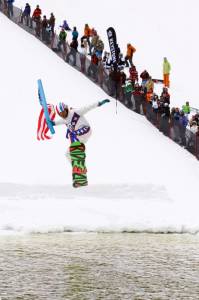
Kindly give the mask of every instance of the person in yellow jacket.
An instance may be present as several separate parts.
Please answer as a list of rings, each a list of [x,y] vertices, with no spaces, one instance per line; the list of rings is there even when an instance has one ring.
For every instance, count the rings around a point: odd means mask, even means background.
[[[171,68],[170,64],[167,59],[168,58],[164,57],[163,66],[163,80],[164,86],[169,88],[170,87],[170,83],[169,78]]]
[[[154,83],[151,76],[150,76],[146,84],[146,99],[149,103],[151,99],[151,98],[153,94],[154,88]]]
[[[133,60],[133,54],[136,50],[129,42],[127,45],[127,52],[125,57],[125,61],[126,67],[129,67],[129,62],[131,67],[133,66],[132,58]]]

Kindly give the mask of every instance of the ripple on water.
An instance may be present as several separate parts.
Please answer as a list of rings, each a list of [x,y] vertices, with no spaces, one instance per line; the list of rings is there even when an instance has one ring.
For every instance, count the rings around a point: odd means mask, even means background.
[[[0,237],[0,294],[3,300],[17,299],[30,300],[46,299],[51,300],[67,299],[82,300],[97,300],[104,299],[117,300],[133,299],[137,300],[162,299],[199,299],[199,250],[199,237],[191,235],[129,234],[62,234],[18,236]]]

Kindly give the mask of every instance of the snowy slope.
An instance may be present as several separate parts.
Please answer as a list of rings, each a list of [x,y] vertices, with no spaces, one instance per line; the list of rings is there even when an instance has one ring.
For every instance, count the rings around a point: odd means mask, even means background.
[[[64,156],[68,145],[65,139],[65,127],[56,128],[56,134],[51,141],[41,142],[36,141],[36,133],[37,119],[40,108],[38,104],[36,80],[42,78],[49,102],[54,103],[64,101],[75,107],[89,104],[107,97],[105,93],[79,73],[66,64],[36,39],[12,23],[5,17],[1,15],[2,23],[0,30],[2,43],[8,46],[0,49],[0,62],[2,71],[0,75],[1,85],[1,106],[2,112],[0,121],[1,131],[0,182],[0,205],[1,209],[0,222],[0,229],[6,229],[47,231],[56,230],[99,230],[153,230],[158,231],[170,229],[174,231],[188,230],[197,231],[198,225],[196,212],[198,207],[196,200],[199,171],[198,162],[195,158],[161,134],[141,116],[132,112],[118,104],[118,114],[115,113],[115,101],[89,113],[87,117],[93,127],[93,134],[87,145],[87,160],[88,172],[90,186],[78,191],[66,186],[71,184],[71,169]],[[53,190],[47,188],[43,190],[37,184],[51,184],[55,185]],[[20,193],[15,190],[14,183],[20,183],[17,189]],[[24,187],[25,183],[30,185],[29,191]],[[92,184],[100,184],[96,189]],[[59,188],[61,196],[57,196]],[[10,40],[6,40],[9,33]]]

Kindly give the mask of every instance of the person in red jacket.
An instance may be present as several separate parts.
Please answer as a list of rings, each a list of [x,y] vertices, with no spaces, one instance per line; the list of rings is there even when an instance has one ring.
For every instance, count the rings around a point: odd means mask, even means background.
[[[32,23],[33,21],[37,24],[39,21],[40,23],[42,11],[41,10],[39,6],[40,5],[37,5],[35,10],[34,11],[32,16],[31,21],[30,27],[32,28]]]
[[[129,77],[129,81],[130,79],[133,87],[134,89],[135,82],[138,82],[138,73],[134,64],[129,70],[130,76]]]

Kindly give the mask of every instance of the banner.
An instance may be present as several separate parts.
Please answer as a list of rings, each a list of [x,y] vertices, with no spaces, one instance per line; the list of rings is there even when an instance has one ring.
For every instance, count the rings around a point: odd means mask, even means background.
[[[114,29],[115,28],[110,27],[107,29],[107,33],[109,44],[110,49],[113,65],[115,70],[117,70],[118,62],[119,58],[119,54],[120,50],[117,43],[116,33]]]

